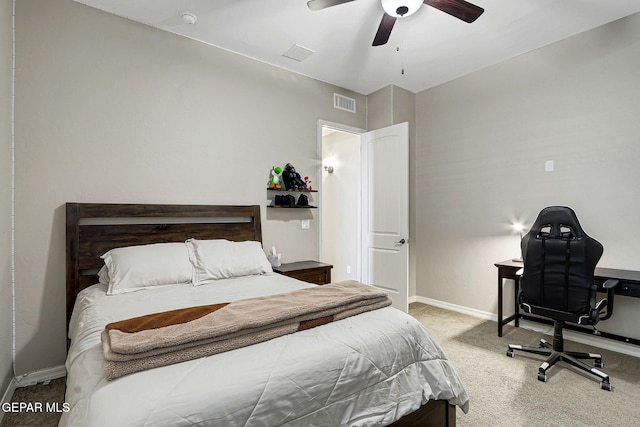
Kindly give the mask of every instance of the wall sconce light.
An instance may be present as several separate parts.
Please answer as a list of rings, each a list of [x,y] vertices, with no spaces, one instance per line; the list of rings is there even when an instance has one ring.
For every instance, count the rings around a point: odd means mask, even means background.
[[[333,166],[324,166],[324,170],[331,174],[332,172],[333,174],[334,170]]]

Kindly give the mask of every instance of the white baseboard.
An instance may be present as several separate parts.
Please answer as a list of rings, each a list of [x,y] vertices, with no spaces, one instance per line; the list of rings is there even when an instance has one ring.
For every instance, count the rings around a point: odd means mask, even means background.
[[[14,379],[11,379],[11,380],[4,394],[0,403],[0,405],[3,405],[10,402],[17,387],[16,383]],[[0,410],[0,425],[2,422],[2,420],[5,413],[3,410]]]
[[[568,340],[591,346],[609,350],[636,357],[640,357],[640,346],[605,338],[578,332],[565,329],[563,335]],[[426,304],[483,319],[493,321],[497,323],[497,315],[493,313],[478,310],[450,303],[419,296],[410,297],[410,302],[417,302]],[[553,337],[553,326],[522,319],[519,327],[548,335]]]
[[[22,387],[31,386],[40,383],[46,382],[55,379],[63,377],[66,375],[66,369],[64,365],[57,366],[40,370],[24,374],[20,376],[15,378],[16,387]]]
[[[425,304],[469,315],[474,317],[497,322],[497,314],[482,311],[463,306],[441,301],[419,296],[416,296],[414,302],[424,303]]]

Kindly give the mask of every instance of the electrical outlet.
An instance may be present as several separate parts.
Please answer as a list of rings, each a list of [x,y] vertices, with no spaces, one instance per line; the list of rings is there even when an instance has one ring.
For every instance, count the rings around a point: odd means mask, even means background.
[[[347,266],[346,269],[346,273],[349,274],[351,273],[351,266]]]
[[[301,228],[304,229],[310,229],[310,220],[301,220]]]

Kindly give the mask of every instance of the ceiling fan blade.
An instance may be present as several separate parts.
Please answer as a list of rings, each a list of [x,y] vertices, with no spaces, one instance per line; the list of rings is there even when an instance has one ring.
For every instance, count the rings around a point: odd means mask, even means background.
[[[484,11],[484,9],[480,7],[463,0],[424,0],[424,4],[426,4],[442,11],[468,23],[474,22]]]
[[[385,13],[383,16],[373,42],[372,46],[377,46],[386,44],[389,38],[394,25],[396,20],[396,18]]]
[[[309,0],[307,3],[309,10],[318,10],[350,2],[355,0]]]

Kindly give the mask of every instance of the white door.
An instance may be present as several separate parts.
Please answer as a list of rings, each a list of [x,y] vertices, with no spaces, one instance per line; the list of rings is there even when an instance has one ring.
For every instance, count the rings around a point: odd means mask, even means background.
[[[409,154],[408,124],[407,122],[362,134],[362,211],[362,239],[362,282],[380,288],[388,292],[393,302],[393,306],[408,313],[408,284],[409,188]]]

